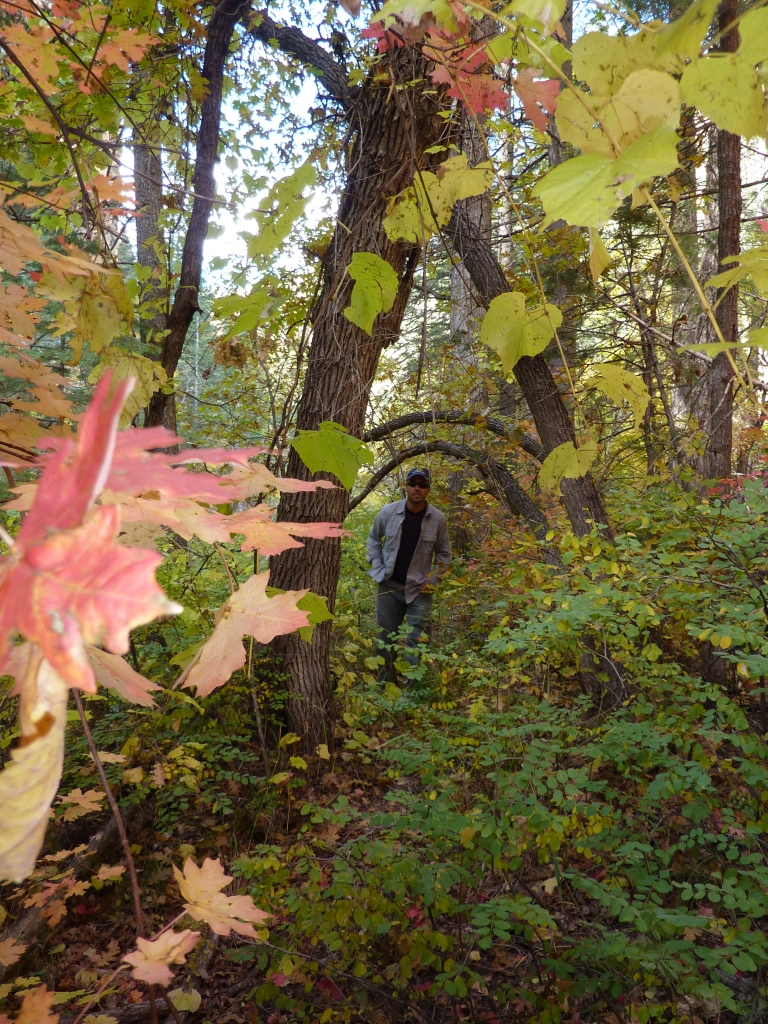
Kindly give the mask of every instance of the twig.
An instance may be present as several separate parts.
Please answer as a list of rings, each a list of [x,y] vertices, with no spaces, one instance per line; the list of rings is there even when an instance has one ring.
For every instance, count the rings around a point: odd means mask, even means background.
[[[180,1017],[179,1013],[172,1000],[171,1000],[167,991],[162,985],[158,985],[158,987],[167,1004],[167,1006],[175,1020],[176,1024],[183,1024],[182,1018]]]
[[[223,552],[220,546],[217,542],[214,542],[214,547],[219,555],[224,565],[229,581],[231,593],[233,596],[237,588],[236,587],[231,572]]]
[[[81,697],[77,690],[73,688],[72,693],[80,718],[89,750],[94,761],[116,824],[122,845],[131,884],[136,920],[136,932],[139,937],[144,937],[144,922],[141,901],[141,896],[135,864],[122,817],[116,801],[113,795],[87,721]]]
[[[122,971],[126,969],[128,965],[122,963],[104,978],[100,986],[89,998],[83,1006],[79,1014],[71,1024],[78,1024],[88,1011],[91,1006],[108,987],[117,975]]]
[[[271,772],[269,758],[259,705],[259,698],[252,685],[252,659],[254,638],[251,636],[250,641],[247,666],[247,678],[251,685],[251,695],[257,726],[257,730],[262,751],[263,762],[265,770],[265,778],[269,779]]]

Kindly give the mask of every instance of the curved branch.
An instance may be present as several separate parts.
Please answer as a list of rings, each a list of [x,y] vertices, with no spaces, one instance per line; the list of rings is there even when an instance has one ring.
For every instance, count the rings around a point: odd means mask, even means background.
[[[202,272],[203,249],[211,210],[216,197],[215,168],[218,156],[224,71],[235,26],[248,9],[250,0],[220,0],[209,21],[202,76],[207,81],[207,91],[202,106],[193,179],[194,200],[185,239],[179,281],[167,323],[168,333],[163,343],[162,365],[170,380],[175,373],[194,314],[199,311],[198,296]],[[168,397],[162,390],[152,395],[144,426],[162,425]]]
[[[540,463],[544,461],[546,453],[540,442],[530,434],[524,434],[518,439],[515,435],[499,417],[475,415],[459,410],[426,410],[408,413],[365,432],[362,437],[363,442],[375,442],[389,436],[397,431],[418,423],[446,422],[482,427],[502,437],[518,441],[521,448]]]
[[[469,463],[479,469],[485,488],[512,513],[524,520],[539,541],[543,542],[549,527],[546,517],[503,465],[484,453],[460,444],[438,440],[423,442],[403,450],[376,471],[369,482],[349,504],[350,511],[362,502],[366,496],[372,492],[385,477],[405,461],[431,453],[443,454]],[[548,564],[562,565],[557,549],[543,548],[543,558]]]
[[[360,91],[349,86],[346,70],[320,45],[306,36],[296,27],[280,26],[264,11],[260,11],[255,14],[249,29],[249,34],[268,46],[274,39],[281,51],[295,58],[316,75],[327,89],[332,98],[349,107]]]

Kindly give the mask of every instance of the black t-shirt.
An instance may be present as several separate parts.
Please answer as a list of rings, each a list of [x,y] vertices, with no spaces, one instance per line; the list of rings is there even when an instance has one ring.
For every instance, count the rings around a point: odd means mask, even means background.
[[[408,570],[420,538],[423,517],[426,511],[426,507],[419,512],[411,512],[406,505],[400,544],[394,568],[391,579],[405,586]]]

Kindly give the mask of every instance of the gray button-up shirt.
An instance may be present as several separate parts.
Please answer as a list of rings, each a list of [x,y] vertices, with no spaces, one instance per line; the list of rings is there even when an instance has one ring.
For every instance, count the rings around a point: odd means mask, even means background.
[[[450,563],[451,553],[446,520],[442,512],[428,504],[422,521],[420,538],[409,567],[406,579],[405,598],[409,603],[415,599],[430,575],[436,578],[440,566],[445,567]],[[406,499],[385,505],[377,514],[367,538],[367,557],[372,566],[369,575],[379,583],[390,578],[394,569],[399,548],[405,515]],[[433,556],[438,564],[432,573]]]

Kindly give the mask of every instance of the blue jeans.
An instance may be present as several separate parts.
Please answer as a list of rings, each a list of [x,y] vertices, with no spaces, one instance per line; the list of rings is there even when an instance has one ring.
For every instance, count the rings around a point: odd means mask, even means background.
[[[410,628],[406,641],[405,660],[414,666],[418,663],[417,644],[424,633],[429,637],[432,594],[420,594],[409,604],[405,599],[405,589],[403,585],[392,580],[387,580],[379,583],[376,601],[376,620],[379,627],[379,654],[384,660],[384,664],[379,667],[378,677],[380,682],[391,682],[396,684],[398,680],[395,664],[398,655],[396,650],[387,650],[384,645],[392,645],[391,633],[396,635],[404,620]]]

